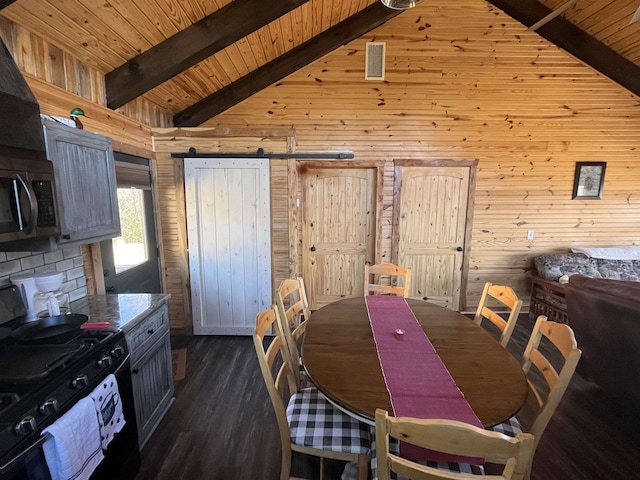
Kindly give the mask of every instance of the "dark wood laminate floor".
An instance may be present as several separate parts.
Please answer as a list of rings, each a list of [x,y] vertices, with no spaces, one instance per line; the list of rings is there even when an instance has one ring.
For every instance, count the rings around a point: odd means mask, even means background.
[[[176,401],[142,452],[142,467],[137,480],[257,479],[274,480],[279,478],[280,458],[279,439],[275,417],[259,370],[251,337],[181,337],[172,339],[173,348],[188,348],[186,380],[176,382]],[[640,414],[608,397],[596,386],[575,375],[565,396],[543,436],[534,460],[532,480],[603,480],[640,478]],[[524,314],[520,318],[508,349],[520,358],[534,323]],[[318,463],[313,457],[295,456],[293,474],[318,479]],[[340,479],[342,463],[330,464],[330,478]],[[630,372],[630,381],[635,381],[635,372]]]

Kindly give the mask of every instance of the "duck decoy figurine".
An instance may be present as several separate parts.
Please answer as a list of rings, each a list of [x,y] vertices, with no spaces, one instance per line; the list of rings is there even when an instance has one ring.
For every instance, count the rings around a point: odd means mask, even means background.
[[[77,117],[81,116],[85,116],[85,115],[84,111],[80,108],[76,107],[71,110],[70,114],[70,118],[75,122],[76,126],[76,128],[81,129],[83,129],[83,125],[79,118]]]

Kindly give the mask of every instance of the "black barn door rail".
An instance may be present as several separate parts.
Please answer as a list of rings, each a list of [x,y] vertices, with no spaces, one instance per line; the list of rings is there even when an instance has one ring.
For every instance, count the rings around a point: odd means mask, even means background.
[[[337,152],[315,153],[265,153],[262,148],[258,148],[256,153],[226,153],[222,152],[198,153],[195,148],[191,147],[187,153],[171,153],[171,158],[270,158],[287,159],[291,158],[298,159],[354,159],[354,154],[350,152]]]

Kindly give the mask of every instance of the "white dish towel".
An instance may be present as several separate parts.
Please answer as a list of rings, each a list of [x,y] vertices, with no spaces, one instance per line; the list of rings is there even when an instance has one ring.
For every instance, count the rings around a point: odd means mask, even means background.
[[[51,436],[43,443],[43,449],[52,480],[87,480],[104,457],[102,453],[98,421],[96,416],[94,404],[91,398],[86,397],[80,400],[66,413],[42,432]]]
[[[102,449],[106,450],[108,445],[113,439],[116,433],[121,431],[125,423],[120,395],[116,378],[113,374],[109,374],[94,390],[89,396],[93,400],[98,419]]]

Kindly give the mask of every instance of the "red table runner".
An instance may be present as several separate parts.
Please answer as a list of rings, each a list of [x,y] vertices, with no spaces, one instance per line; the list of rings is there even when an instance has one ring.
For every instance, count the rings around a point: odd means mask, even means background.
[[[371,326],[383,374],[390,397],[395,416],[429,419],[433,418],[457,420],[483,428],[482,424],[469,405],[445,366],[410,308],[403,297],[378,295],[365,298]],[[481,464],[483,460],[428,451],[401,442],[401,454],[408,459],[474,463]],[[399,329],[405,333],[399,336],[395,332]]]

